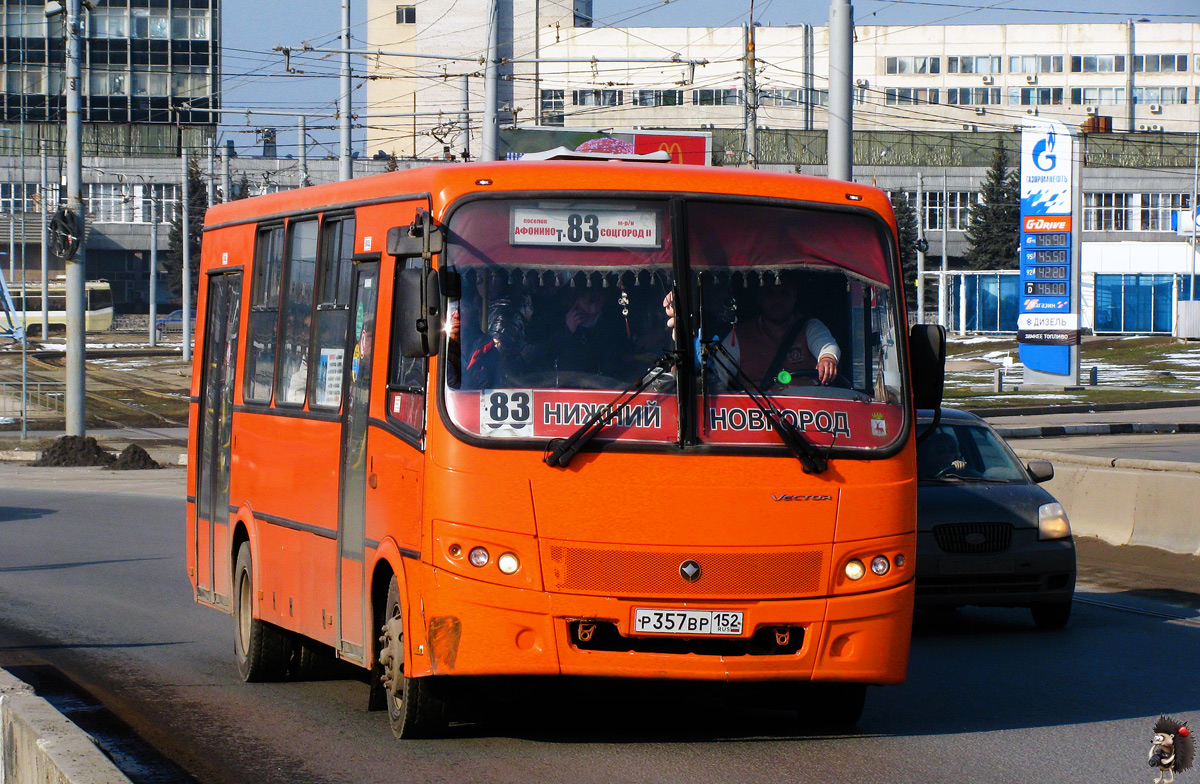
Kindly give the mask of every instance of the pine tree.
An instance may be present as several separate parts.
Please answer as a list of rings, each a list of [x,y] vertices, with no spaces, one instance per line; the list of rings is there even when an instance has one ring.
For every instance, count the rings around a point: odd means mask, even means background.
[[[250,197],[252,188],[248,174],[243,173],[237,184],[231,197],[231,200],[240,200]]]
[[[206,184],[196,160],[191,160],[188,178],[189,199],[188,203],[189,211],[190,266],[191,288],[193,294],[197,292],[202,230],[205,216],[208,205]],[[182,211],[180,208],[172,220],[168,241],[168,247],[162,264],[166,270],[166,287],[173,297],[180,297],[183,291],[182,284],[183,249],[182,238]],[[196,299],[193,295],[192,303],[195,308]]]
[[[903,284],[907,303],[910,311],[916,307],[917,261],[918,225],[916,210],[910,204],[907,193],[903,191],[893,191],[890,196],[898,227],[899,245]]]
[[[1020,214],[1020,198],[1019,171],[1009,169],[1007,152],[1002,139],[983,184],[980,202],[971,206],[967,237],[969,245],[966,255],[967,268],[979,270],[1016,269],[1018,265]]]

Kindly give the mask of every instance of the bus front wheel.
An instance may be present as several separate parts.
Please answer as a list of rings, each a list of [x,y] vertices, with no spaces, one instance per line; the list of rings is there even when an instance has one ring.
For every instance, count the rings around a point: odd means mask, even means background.
[[[390,726],[395,737],[402,739],[437,737],[447,726],[447,706],[443,698],[435,693],[437,684],[433,678],[409,678],[404,675],[404,626],[397,579],[393,576],[390,580],[381,632],[378,660]]]
[[[244,541],[239,548],[233,575],[233,606],[235,647],[235,656],[240,677],[246,682],[263,682],[283,679],[287,674],[291,650],[290,639],[284,631],[260,619],[255,619],[253,613],[254,590],[250,545]]]

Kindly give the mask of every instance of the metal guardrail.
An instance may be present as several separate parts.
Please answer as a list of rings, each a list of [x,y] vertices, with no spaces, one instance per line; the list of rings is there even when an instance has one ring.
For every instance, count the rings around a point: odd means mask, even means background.
[[[32,381],[26,384],[27,413],[31,416],[41,413],[59,413],[63,411],[65,396],[65,382],[54,382]],[[11,417],[19,417],[22,412],[22,384],[18,382],[0,382],[0,416]]]

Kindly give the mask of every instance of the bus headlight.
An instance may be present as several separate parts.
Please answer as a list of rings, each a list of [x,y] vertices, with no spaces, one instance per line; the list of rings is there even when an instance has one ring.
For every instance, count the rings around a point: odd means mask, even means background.
[[[864,576],[866,571],[863,562],[856,558],[847,562],[845,568],[845,573],[848,579],[855,581],[859,580]]]
[[[1038,540],[1050,540],[1071,537],[1071,531],[1068,519],[1061,504],[1057,503],[1040,505],[1038,512]]]
[[[497,566],[502,573],[506,575],[514,574],[520,567],[520,563],[518,557],[514,554],[510,552],[506,552],[497,558]]]
[[[476,546],[469,551],[468,560],[473,566],[480,567],[486,566],[490,559],[490,555],[487,549],[481,546]]]
[[[882,576],[890,570],[891,565],[887,557],[882,555],[880,555],[873,558],[871,562],[871,571],[878,576]]]

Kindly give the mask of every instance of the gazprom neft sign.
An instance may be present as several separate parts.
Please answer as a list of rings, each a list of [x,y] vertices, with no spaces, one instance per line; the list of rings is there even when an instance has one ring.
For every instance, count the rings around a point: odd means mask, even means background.
[[[1079,341],[1078,297],[1074,287],[1073,259],[1076,255],[1072,240],[1075,219],[1073,186],[1074,136],[1063,123],[1031,118],[1023,129],[1020,160],[1021,190],[1020,259],[1021,293],[1018,312],[1018,341],[1020,358],[1026,369],[1045,374],[1068,377],[1072,374],[1071,348]]]

